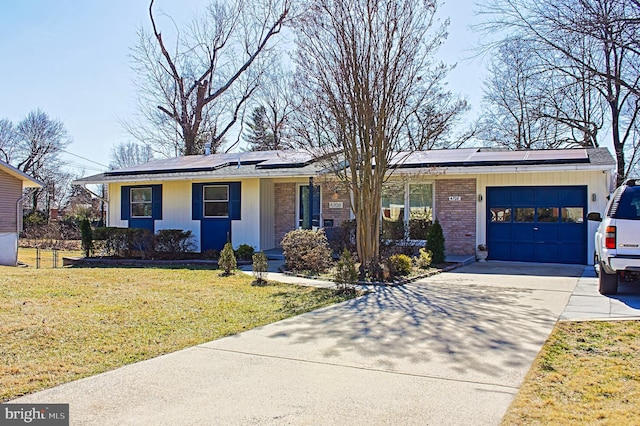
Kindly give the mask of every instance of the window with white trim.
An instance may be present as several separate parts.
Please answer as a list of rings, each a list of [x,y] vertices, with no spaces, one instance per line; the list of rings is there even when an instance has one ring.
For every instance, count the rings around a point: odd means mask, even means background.
[[[433,183],[411,183],[390,181],[385,184],[382,191],[382,235],[384,239],[395,240],[403,239],[406,232],[410,240],[425,240],[428,228],[433,220]]]
[[[229,217],[229,189],[228,185],[210,185],[208,186],[203,186],[203,201],[204,217],[215,217],[222,218]]]
[[[142,188],[130,188],[130,202],[131,212],[130,216],[133,218],[151,218],[153,215],[152,192],[153,192],[151,187],[146,187]]]

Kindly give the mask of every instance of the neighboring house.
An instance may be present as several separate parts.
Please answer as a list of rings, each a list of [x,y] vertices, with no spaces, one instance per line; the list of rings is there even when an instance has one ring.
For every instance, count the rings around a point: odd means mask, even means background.
[[[19,170],[0,160],[0,265],[16,266],[17,262],[17,254],[19,233],[21,229],[22,209],[21,202],[24,200],[23,193],[24,188],[40,188],[42,184]]]
[[[431,150],[400,156],[382,198],[383,224],[408,224],[409,238],[420,241],[424,238],[422,224],[438,219],[444,230],[447,254],[474,255],[478,244],[488,244],[489,259],[575,263],[585,264],[592,261],[594,224],[588,223],[585,217],[589,211],[602,211],[610,193],[615,162],[609,152],[604,148],[527,151],[510,151],[482,148],[467,148],[452,150]],[[81,179],[76,184],[108,184],[108,226],[146,228],[154,231],[175,228],[193,231],[199,251],[220,250],[229,237],[235,247],[245,242],[259,250],[277,248],[286,232],[299,227],[335,227],[352,217],[349,204],[350,196],[323,166],[308,154],[282,151],[269,151],[182,157],[156,161]]]

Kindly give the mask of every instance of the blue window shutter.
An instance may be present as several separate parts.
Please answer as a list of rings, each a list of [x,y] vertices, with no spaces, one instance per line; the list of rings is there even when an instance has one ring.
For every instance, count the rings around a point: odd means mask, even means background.
[[[162,185],[152,185],[152,218],[155,220],[162,220]]]
[[[121,186],[121,220],[130,220],[130,186]]]
[[[202,201],[203,193],[203,184],[199,183],[193,183],[192,186],[192,220],[201,220],[203,215],[203,199]]]
[[[229,219],[234,220],[241,220],[241,182],[233,182],[229,184],[229,200],[230,204],[229,209]]]

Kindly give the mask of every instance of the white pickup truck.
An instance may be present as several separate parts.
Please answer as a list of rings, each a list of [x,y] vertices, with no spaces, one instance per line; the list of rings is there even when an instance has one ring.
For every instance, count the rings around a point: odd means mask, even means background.
[[[594,265],[599,276],[599,293],[604,294],[617,294],[619,280],[630,282],[640,279],[640,179],[630,179],[617,189],[611,196],[603,217],[598,213],[588,213],[588,220],[601,222],[595,234],[595,244]]]

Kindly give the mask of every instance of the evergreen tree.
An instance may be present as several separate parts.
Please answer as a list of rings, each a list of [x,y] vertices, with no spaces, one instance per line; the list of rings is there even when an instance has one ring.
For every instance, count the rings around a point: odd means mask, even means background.
[[[441,264],[445,262],[445,240],[442,228],[437,218],[434,223],[430,226],[428,231],[426,245],[426,249],[432,252],[432,262],[435,264]]]
[[[249,122],[247,123],[248,129],[244,136],[245,141],[248,143],[248,151],[262,151],[278,149],[275,145],[273,134],[268,125],[266,110],[264,106],[257,106],[253,111]]]

